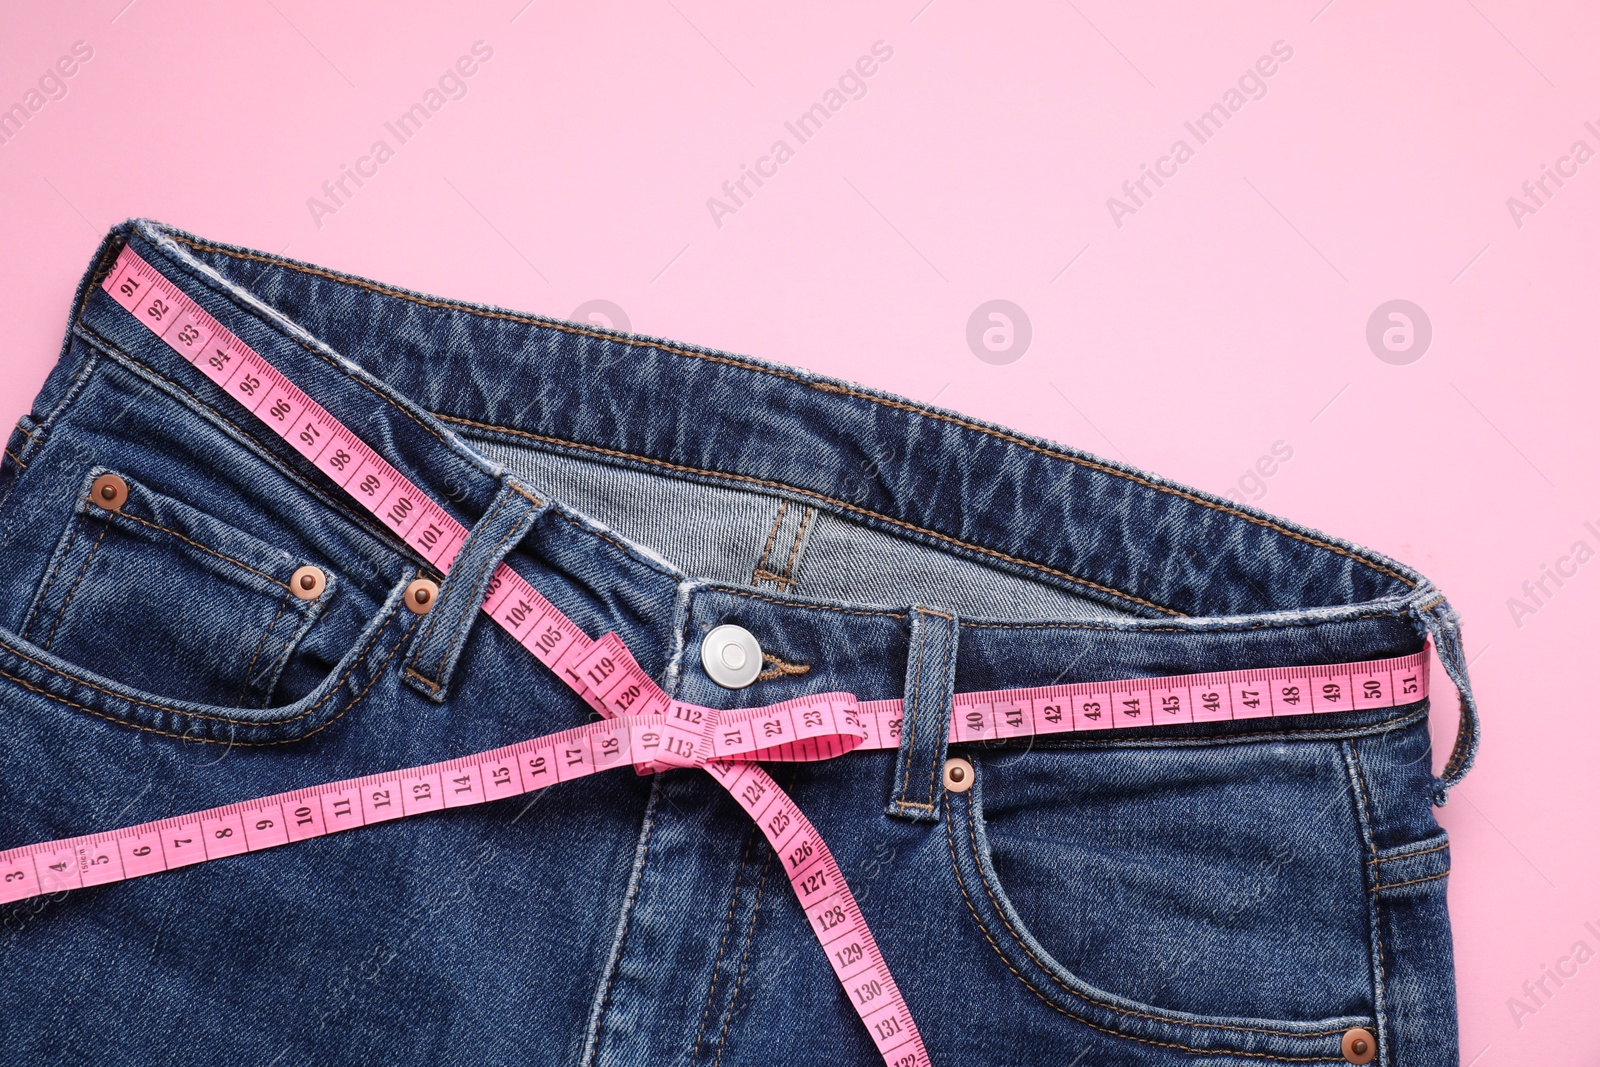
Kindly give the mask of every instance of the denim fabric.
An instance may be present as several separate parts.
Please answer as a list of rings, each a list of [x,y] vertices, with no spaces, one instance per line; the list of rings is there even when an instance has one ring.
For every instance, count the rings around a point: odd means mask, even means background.
[[[1443,782],[1433,778],[1425,707],[1066,736],[1032,743],[950,747],[978,772],[969,792],[911,789],[941,759],[935,744],[771,768],[835,850],[938,1065],[1341,1063],[1340,1035],[1358,1025],[1378,1035],[1378,1064],[1429,1067],[1457,1062],[1445,838],[1430,810],[1470,763],[1476,737],[1454,614],[1424,577],[1372,552],[1156,477],[954,414],[740,356],[431,298],[135,221],[110,233],[75,299],[61,359],[9,441],[0,486],[0,848],[122,826],[331,780],[464,755],[589,721],[588,707],[472,606],[500,556],[592,636],[615,630],[670,694],[726,709],[830,690],[942,704],[953,691],[1387,657],[1416,652],[1430,633],[1463,692],[1463,734]],[[561,1064],[611,1067],[870,1063],[876,1058],[763,839],[708,775],[614,772],[491,805],[446,811],[0,909],[0,1048],[9,1062],[220,1064]],[[314,469],[114,303],[97,285],[127,243],[472,529],[475,543],[441,591],[433,627],[401,602],[423,564]],[[722,689],[699,666],[702,635],[724,622],[747,627],[763,648],[763,674],[747,689]],[[108,470],[128,481],[130,504],[111,514],[88,499],[87,485]],[[285,595],[288,575],[305,563],[324,569],[329,587],[314,603]]]

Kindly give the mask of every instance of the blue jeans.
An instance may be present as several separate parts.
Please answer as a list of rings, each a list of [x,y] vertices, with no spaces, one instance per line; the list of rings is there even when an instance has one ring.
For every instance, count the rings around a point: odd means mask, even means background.
[[[463,755],[588,722],[590,709],[464,599],[498,553],[464,551],[436,605],[460,625],[425,627],[401,602],[420,561],[322,476],[117,305],[97,285],[126,242],[470,527],[495,523],[506,561],[592,636],[615,630],[671,695],[727,709],[831,690],[903,701],[922,732],[892,751],[772,768],[836,853],[938,1064],[1342,1063],[1341,1035],[1358,1026],[1377,1036],[1377,1064],[1429,1067],[1457,1062],[1445,836],[1430,811],[1470,763],[1477,736],[1455,616],[1430,582],[1400,563],[1213,496],[1001,428],[789,368],[683,345],[431,298],[136,221],[111,232],[77,295],[60,361],[8,443],[0,490],[0,848],[132,824],[312,784]],[[0,1055],[12,1062],[742,1065],[871,1063],[875,1056],[760,834],[705,773],[619,771],[486,806],[447,811],[0,909]],[[1461,737],[1441,779],[1432,777],[1426,707],[1069,735],[1025,744],[946,746],[952,692],[1409,655],[1431,635],[1462,696]],[[701,665],[701,639],[724,623],[755,636],[763,670],[747,688],[719,686]],[[127,482],[126,506],[107,512],[87,491],[107,471]],[[972,761],[976,785],[951,793],[936,772],[950,754]],[[310,563],[328,582],[315,601],[290,595],[288,576]]]

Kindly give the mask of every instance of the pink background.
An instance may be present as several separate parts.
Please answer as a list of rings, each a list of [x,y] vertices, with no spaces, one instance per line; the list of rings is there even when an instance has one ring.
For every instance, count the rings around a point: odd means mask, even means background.
[[[1600,14],[1569,2],[1293,0],[1289,3],[981,5],[950,0],[750,6],[687,0],[328,5],[302,0],[92,0],[10,7],[0,37],[0,108],[19,102],[78,40],[94,53],[0,148],[0,420],[23,413],[57,354],[71,292],[104,230],[132,214],[423,290],[567,317],[594,298],[619,304],[636,330],[767,357],[942,404],[1240,497],[1412,563],[1438,582],[1462,612],[1486,729],[1479,766],[1439,816],[1455,839],[1451,880],[1466,1064],[1592,1064],[1600,1053],[1600,957],[1517,1021],[1507,1002],[1581,940],[1600,953],[1600,842],[1593,784],[1599,737],[1591,682],[1600,562],[1588,562],[1518,620],[1507,603],[1580,540],[1600,551],[1594,404],[1593,286],[1600,227],[1600,160],[1528,200],[1520,188],[1583,141],[1600,151],[1600,77],[1592,68]],[[1365,341],[1368,315],[1395,297],[1418,303],[1434,327],[1431,347],[1406,366],[1380,361]],[[980,361],[966,343],[968,316],[993,297],[1019,304],[1032,324],[1032,345],[1008,366]],[[384,130],[479,40],[494,52],[406,145]],[[805,145],[784,129],[880,40],[894,53]],[[1207,144],[1184,130],[1280,40],[1294,52]],[[1106,203],[1181,137],[1195,154],[1117,226]],[[718,226],[706,202],[783,138],[794,155]],[[382,137],[394,155],[320,220],[306,203]],[[1293,457],[1247,476],[1279,441]],[[1453,716],[1436,716],[1436,748],[1447,749]],[[1512,195],[1538,210],[1512,217]]]

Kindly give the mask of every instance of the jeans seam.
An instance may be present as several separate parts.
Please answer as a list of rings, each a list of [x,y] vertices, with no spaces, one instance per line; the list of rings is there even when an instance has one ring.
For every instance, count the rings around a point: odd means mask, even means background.
[[[1198,630],[1187,627],[1169,627],[1141,626],[1134,628],[1075,622],[1012,623],[961,620],[960,625],[972,629],[1003,629],[1020,630],[1043,629],[1088,629],[1136,634],[1151,633],[1247,633],[1265,630],[1304,628],[1308,626],[1332,625],[1369,619],[1397,619],[1401,617],[1394,612],[1371,612],[1309,622],[1291,620],[1254,622],[1228,627],[1217,627]]]
[[[793,572],[801,551],[807,531],[817,512],[816,507],[808,507],[802,518],[800,525],[795,535],[783,574],[784,584],[788,587],[793,587],[795,583]]]
[[[1371,887],[1378,883],[1381,868],[1375,864],[1364,865],[1370,869],[1371,879],[1366,896],[1373,941],[1373,984],[1374,1008],[1377,1019],[1380,1062],[1386,1061],[1388,1048],[1386,1003],[1384,994],[1386,986],[1386,956],[1382,934],[1382,917],[1379,898]],[[1359,828],[1374,862],[1379,859],[1372,819],[1372,807],[1355,739],[1347,739],[1342,747],[1347,754],[1347,774],[1352,781]]]
[[[585,523],[557,507],[553,509],[557,515],[587,535],[596,537],[609,543],[624,553],[629,559],[644,563],[657,572],[680,581],[682,576],[675,571],[664,568],[660,560],[651,560],[641,556],[639,549]]]
[[[855,616],[864,616],[894,618],[904,618],[907,613],[903,611],[860,610],[826,605],[800,604],[754,592],[728,588],[707,586],[711,591],[788,606],[811,610],[827,611]]]
[[[788,507],[788,500],[780,499],[777,513],[764,548],[754,568],[752,582],[764,576],[764,568],[776,541],[784,517]]]
[[[1375,886],[1372,891],[1375,894],[1382,891],[1429,882],[1447,877],[1451,873],[1448,868],[1444,871],[1433,875],[1401,882]]]
[[[637,863],[623,907],[620,929],[614,941],[604,991],[594,1012],[585,1043],[587,1047],[580,1061],[580,1067],[593,1067],[595,1057],[598,1053],[606,1015],[622,959],[648,863],[649,849],[655,826],[655,801],[662,787],[662,777],[656,774],[639,849]]]
[[[723,1053],[735,1018],[738,997],[741,990],[751,949],[753,944],[766,881],[770,873],[774,850],[766,849],[767,854],[757,884],[755,902],[746,935],[734,987],[731,993],[725,1021],[712,1067],[720,1067]]]
[[[54,408],[44,416],[39,425],[40,430],[48,434],[54,427],[55,422],[60,416],[77,398],[92,377],[100,362],[100,356],[91,345],[88,357]]]
[[[1368,844],[1373,863],[1379,862],[1379,855],[1375,839],[1371,835],[1372,806],[1357,748],[1353,740],[1348,745],[1355,772],[1355,776],[1362,808],[1363,821],[1368,824]]]
[[[1450,848],[1449,841],[1423,850],[1390,854],[1381,858],[1375,857],[1367,862],[1369,867],[1430,854]]]
[[[1164,738],[1157,735],[1119,741],[1109,738],[1098,740],[1040,740],[1035,736],[1031,751],[1076,751],[1099,748],[1134,748],[1197,747],[1206,743],[1252,743],[1274,738],[1289,738],[1302,737],[1312,740],[1329,740],[1371,736],[1414,723],[1425,717],[1426,712],[1419,711],[1359,727],[1348,727],[1343,730],[1319,727],[1282,727],[1278,729],[1225,734],[1211,734]],[[964,745],[988,745],[984,742],[959,742]]]
[[[1258,1058],[1286,1062],[1316,1063],[1341,1061],[1332,1057],[1299,1057],[1257,1052],[1205,1049],[1128,1034],[1095,1023],[1068,1010],[1036,987],[1012,965],[991,935],[968,895],[956,856],[951,801],[947,793],[945,801],[947,831],[952,867],[957,883],[970,914],[991,947],[1014,976],[1049,1007],[1081,1024],[1114,1037],[1189,1052]],[[1223,1030],[1254,1032],[1276,1037],[1323,1037],[1345,1032],[1337,1031],[1298,1034],[1170,1020],[1157,1016],[1147,1016],[1092,1000],[1062,985],[1065,992],[1090,1004],[1168,1025],[1191,1025]],[[1058,986],[1062,984],[1032,954],[1019,939],[1018,944]],[[969,830],[973,826],[969,816]]]
[[[1282,629],[1301,629],[1311,626],[1329,625],[1369,619],[1391,619],[1397,617],[1391,612],[1371,612],[1312,623],[1291,621],[1255,623],[1197,631],[1186,627],[1164,627],[1142,626],[1136,628],[1067,622],[1024,624],[990,623],[957,619],[957,626],[972,629],[1082,629],[1124,633],[1136,636],[1147,633],[1246,633]],[[782,599],[747,590],[708,584],[707,588],[720,593],[764,601],[797,610],[830,612],[859,616],[902,618],[908,614],[904,611],[855,609],[825,604],[806,603]]]
[[[700,1047],[709,1018],[719,977],[720,964],[725,954],[729,936],[733,928],[737,905],[744,878],[744,872],[759,827],[752,824],[746,838],[745,846],[737,868],[736,877],[727,915],[719,944],[717,956],[714,961],[707,996],[698,1030],[690,1054],[690,1067],[698,1060]]]
[[[417,681],[429,688],[431,692],[437,693],[442,687],[438,682],[428,678],[409,666],[404,669],[404,675],[407,677]]]

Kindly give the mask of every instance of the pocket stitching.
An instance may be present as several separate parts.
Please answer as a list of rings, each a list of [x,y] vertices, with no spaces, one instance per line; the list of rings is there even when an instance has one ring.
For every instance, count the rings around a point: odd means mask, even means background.
[[[217,550],[203,544],[174,530],[126,512],[117,512],[120,516],[177,538],[202,551],[231,563],[244,570],[254,574],[286,590],[290,589],[288,584]]]
[[[1423,850],[1407,852],[1394,852],[1389,855],[1367,861],[1368,866],[1379,865],[1422,856],[1445,850],[1449,847],[1449,841]]]
[[[109,524],[104,524],[100,534],[87,554],[78,574],[60,607],[50,632],[42,647],[48,650],[53,642],[77,589],[85,576],[94,555],[110,529]],[[81,529],[82,516],[79,521]]]
[[[59,539],[56,547],[54,561],[49,574],[36,591],[26,617],[23,622],[20,636],[26,639],[31,631],[36,617],[61,567],[70,554],[82,529],[82,513],[74,513],[72,533]]]
[[[1283,1062],[1314,1063],[1343,1062],[1333,1057],[1297,1057],[1271,1053],[1200,1048],[1129,1034],[1096,1024],[1064,1008],[1036,987],[1014,967],[994,940],[971,901],[956,858],[950,797],[945,797],[947,834],[953,869],[964,900],[973,918],[986,940],[1014,976],[1049,1007],[1090,1028],[1112,1036],[1156,1046],[1213,1055],[1242,1056]],[[1275,1037],[1324,1037],[1344,1033],[1340,1031],[1293,1033],[1174,1020],[1141,1013],[1096,1001],[1065,985],[1039,961],[1017,935],[996,904],[997,912],[1019,946],[1062,990],[1087,1003],[1124,1014],[1170,1025],[1201,1027],[1236,1032],[1253,1032]],[[975,825],[969,818],[969,830],[973,836],[975,850]],[[980,864],[978,868],[981,879],[983,874]]]
[[[1392,884],[1374,886],[1371,892],[1375,893],[1386,890],[1419,884],[1445,878],[1451,873],[1449,869],[1445,871],[1425,877]]]
[[[46,651],[51,651],[54,640],[98,548],[110,531],[119,525],[117,520],[124,519],[169,536],[285,591],[285,596],[258,644],[246,672],[240,693],[247,693],[251,685],[250,678],[272,632],[286,610],[297,606],[288,594],[293,592],[288,582],[280,580],[242,560],[166,526],[123,509],[113,511],[98,504],[88,492],[86,486],[74,512],[71,535],[63,534],[50,573],[42,580],[19,636],[26,641],[30,640]],[[60,605],[49,635],[41,642],[29,636],[39,611],[83,531],[84,524],[92,519],[102,525],[99,536],[90,548],[70,589]],[[71,682],[106,694],[111,697],[165,713],[247,726],[270,726],[294,721],[316,711],[326,698],[300,715],[276,720],[238,719],[222,716],[212,716],[154,703],[107,689],[73,673],[55,668],[0,640],[0,647],[37,666]],[[321,603],[304,605],[297,613],[303,622],[299,633],[289,645],[287,652],[321,612]],[[263,548],[291,562],[293,556],[264,542]],[[267,690],[273,687],[284,666],[280,663]],[[141,491],[154,497],[161,497],[147,486],[139,485]],[[138,531],[124,528],[120,531],[125,535],[137,535]],[[327,694],[332,696],[343,682],[342,678]],[[96,467],[90,477],[97,471],[107,471],[106,467]],[[8,673],[4,677],[20,681]],[[180,500],[174,500],[181,506],[188,507]],[[40,691],[46,695],[55,696],[47,691]],[[82,707],[67,699],[73,706]],[[114,717],[110,721],[123,721]]]
[[[353,697],[345,707],[323,724],[297,737],[257,742],[231,740],[219,741],[215,739],[177,734],[117,718],[37,686],[4,670],[0,670],[0,678],[4,678],[49,699],[63,703],[115,724],[180,740],[208,743],[224,743],[231,746],[246,747],[262,747],[300,742],[322,731],[343,717],[365,699],[404,644],[406,639],[415,628],[417,622],[413,622],[391,649],[385,660],[374,669],[372,678],[361,692]],[[323,704],[339,690],[365,654],[365,648],[336,686],[316,706]],[[280,723],[293,721],[310,713],[314,708],[293,719],[279,720],[275,722],[257,724],[241,720],[218,720],[237,725],[276,725]],[[157,706],[115,694],[110,694],[118,698],[152,707]],[[168,709],[156,708],[177,715],[194,714]],[[377,633],[382,633],[393,621],[392,617]],[[62,673],[42,664],[38,665],[55,673]],[[29,657],[21,657],[37,663]]]
[[[243,719],[211,715],[156,703],[110,690],[45,663],[0,639],[0,648],[74,684],[81,685],[105,694],[109,697],[177,716],[222,722],[230,725],[251,727],[258,726],[278,726],[293,722],[312,714],[335,695],[383,631],[392,621],[392,618],[376,631],[339,680],[318,702],[297,715],[280,719],[265,720]],[[22,680],[1,670],[0,675],[18,681]],[[74,706],[82,707],[65,698],[58,698]],[[55,697],[53,693],[35,689],[45,695]],[[112,717],[111,721],[123,721]]]
[[[970,814],[967,820],[974,864],[992,905],[1012,937],[1033,962],[1051,978],[1052,982],[1068,993],[1088,1003],[1131,1016],[1174,1025],[1264,1034],[1272,1036],[1309,1037],[1331,1036],[1344,1033],[1344,1029],[1317,1032],[1305,1031],[1284,1031],[1211,1023],[1197,1022],[1135,1011],[1097,1000],[1071,988],[1063,982],[1035,955],[1009,921],[997,899],[980,862],[976,837],[976,820]],[[952,835],[952,860],[954,861]]]
[[[289,605],[293,590],[288,590],[280,602],[277,611],[263,633],[247,667],[236,702],[242,707],[251,685],[255,667],[260,655],[279,620]],[[270,698],[271,687],[267,687],[263,701]],[[274,672],[274,683],[276,680],[276,672]]]

